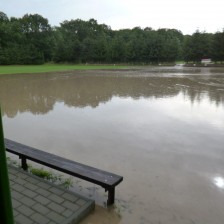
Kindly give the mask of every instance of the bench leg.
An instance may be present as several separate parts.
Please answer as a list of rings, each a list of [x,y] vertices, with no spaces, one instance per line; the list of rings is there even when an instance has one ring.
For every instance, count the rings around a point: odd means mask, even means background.
[[[108,197],[107,204],[108,206],[114,204],[115,196],[115,187],[111,187],[113,188],[108,189]]]
[[[21,161],[21,165],[23,169],[23,170],[27,171],[28,167],[26,160],[26,158],[21,156],[20,157]]]

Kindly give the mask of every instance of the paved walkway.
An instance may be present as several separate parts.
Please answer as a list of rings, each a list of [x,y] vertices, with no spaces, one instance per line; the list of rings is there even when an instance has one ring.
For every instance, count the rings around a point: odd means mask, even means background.
[[[10,166],[8,167],[10,183],[14,218],[15,224],[73,224],[77,223],[91,211],[93,210],[95,205],[94,201],[85,198],[79,195],[50,183],[42,179],[23,171],[20,169]]]

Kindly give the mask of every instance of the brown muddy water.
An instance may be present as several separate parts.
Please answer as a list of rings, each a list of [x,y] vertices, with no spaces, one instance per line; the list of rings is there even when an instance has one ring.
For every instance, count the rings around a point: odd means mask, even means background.
[[[2,108],[5,137],[70,159],[119,174],[124,176],[124,180],[116,189],[116,201],[115,206],[109,209],[105,208],[106,195],[101,187],[75,179],[73,190],[96,200],[97,206],[95,212],[81,222],[85,224],[112,223],[130,224],[224,224],[224,69],[218,68],[186,68],[180,67],[140,68],[135,70],[111,71],[78,71],[54,74],[0,75],[0,100]]]

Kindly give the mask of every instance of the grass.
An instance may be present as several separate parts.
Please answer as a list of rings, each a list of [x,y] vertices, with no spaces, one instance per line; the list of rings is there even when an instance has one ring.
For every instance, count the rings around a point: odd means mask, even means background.
[[[42,178],[45,179],[49,180],[52,179],[53,176],[51,172],[47,171],[42,168],[39,169],[35,168],[30,168],[30,171],[32,174]]]
[[[68,189],[73,186],[73,181],[71,177],[66,177],[57,173],[55,173],[49,170],[47,170],[41,167],[42,168],[34,168],[32,165],[28,164],[28,172],[34,175],[44,179],[48,181],[57,185],[59,185],[67,189]],[[7,157],[7,163],[18,168],[21,168],[20,162],[19,164],[18,161],[9,157]]]
[[[14,65],[0,66],[0,74],[10,74],[37,73],[54,72],[61,71],[80,70],[88,70],[107,69],[124,69],[129,68],[129,66],[117,65],[81,65],[61,64],[45,64],[43,65]]]
[[[176,61],[175,63],[178,65],[179,64],[185,64],[185,61]]]
[[[48,171],[42,168],[33,168],[30,164],[28,168],[28,169],[30,173],[32,173],[34,175],[47,180],[51,182],[62,186],[68,189],[68,188],[73,186],[73,182],[71,178],[64,178],[62,175],[56,174],[50,171]]]

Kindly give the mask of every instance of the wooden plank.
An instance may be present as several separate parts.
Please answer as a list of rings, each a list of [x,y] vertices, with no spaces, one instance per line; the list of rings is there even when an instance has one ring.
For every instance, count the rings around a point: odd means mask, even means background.
[[[111,187],[114,187],[120,183],[123,179],[121,176],[105,171],[92,167],[70,160],[39,150],[19,143],[13,141],[5,138],[5,145],[7,151],[15,154],[21,157],[24,157],[30,160],[52,168],[71,175],[85,180],[99,185],[103,187],[107,190]]]

